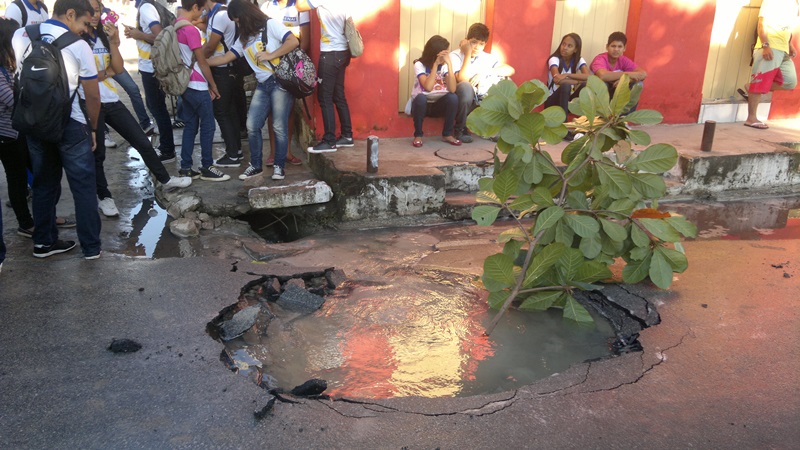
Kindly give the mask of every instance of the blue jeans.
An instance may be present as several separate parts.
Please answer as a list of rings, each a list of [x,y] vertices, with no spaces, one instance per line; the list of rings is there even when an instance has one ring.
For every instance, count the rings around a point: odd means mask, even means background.
[[[185,123],[185,128],[183,132],[181,154],[181,169],[190,169],[192,165],[192,156],[194,148],[194,142],[199,126],[200,132],[201,160],[201,167],[207,168],[213,164],[212,152],[213,138],[216,129],[210,93],[206,90],[202,91],[189,88],[180,96],[183,100],[183,115],[182,119]]]
[[[140,128],[145,129],[151,125],[151,121],[148,115],[138,86],[126,69],[122,72],[111,77],[124,89],[129,97],[133,108],[138,120]]]
[[[318,88],[318,98],[323,117],[324,131],[323,141],[329,144],[335,144],[337,140],[334,107],[338,113],[341,126],[341,137],[352,138],[352,126],[349,108],[345,95],[345,73],[351,58],[349,50],[339,51],[321,52],[319,57],[318,74],[322,81]]]
[[[443,126],[442,136],[453,136],[454,132],[454,125],[458,104],[458,96],[454,93],[448,93],[432,103],[428,103],[426,95],[422,94],[418,94],[412,101],[412,113],[415,129],[414,136],[419,137],[423,136],[423,130],[422,125],[425,116],[445,118]]]
[[[153,73],[144,72],[140,72],[146,100],[148,108],[153,116],[155,120],[159,130],[160,149],[162,154],[175,154],[175,149],[174,138],[172,125],[166,105],[166,97]]]
[[[258,84],[252,98],[247,120],[248,141],[250,147],[251,165],[260,170],[263,164],[262,157],[262,148],[263,144],[262,131],[268,116],[272,115],[275,137],[274,166],[284,167],[288,149],[288,121],[294,102],[293,96],[283,89],[279,87],[273,75],[272,76],[264,82]]]
[[[77,233],[84,255],[88,256],[98,254],[101,246],[100,235],[101,223],[98,210],[95,179],[95,162],[91,146],[90,130],[87,125],[70,119],[65,129],[62,141],[56,144],[42,142],[35,138],[27,136],[28,145],[34,178],[33,189],[34,244],[53,245],[58,239],[58,230],[56,226],[56,206],[60,198],[62,171],[66,174],[74,201],[77,226]]]

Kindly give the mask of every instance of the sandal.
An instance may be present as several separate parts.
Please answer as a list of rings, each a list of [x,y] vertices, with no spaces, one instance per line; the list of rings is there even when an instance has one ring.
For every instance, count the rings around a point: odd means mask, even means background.
[[[455,146],[459,146],[463,144],[462,143],[459,139],[456,139],[451,136],[448,136],[444,138],[443,137],[443,141],[450,144],[451,145]],[[452,138],[452,140],[451,140],[447,138]]]
[[[769,126],[762,122],[758,121],[751,124],[746,123],[745,121],[744,126],[753,128],[761,130],[765,130],[769,128]]]
[[[56,220],[56,226],[62,228],[71,228],[76,226],[75,222],[67,218],[61,217],[57,217]]]
[[[423,146],[423,143],[421,138],[417,137],[415,137],[412,143],[413,147],[418,148]]]
[[[298,158],[293,155],[289,155],[285,161],[292,165],[302,165],[302,160]]]
[[[274,166],[274,157],[271,157],[267,159],[264,164],[265,166],[270,167]]]

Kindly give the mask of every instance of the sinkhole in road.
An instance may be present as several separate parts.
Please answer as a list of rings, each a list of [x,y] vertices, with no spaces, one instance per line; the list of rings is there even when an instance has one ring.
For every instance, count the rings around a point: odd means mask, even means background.
[[[615,343],[615,327],[593,308],[594,324],[580,324],[562,319],[559,312],[530,313],[509,311],[490,337],[484,336],[485,327],[495,315],[468,276],[439,272],[418,272],[396,273],[385,280],[346,280],[343,273],[330,269],[328,271],[265,276],[249,283],[243,288],[238,302],[224,309],[208,326],[207,332],[225,344],[220,359],[231,370],[249,377],[263,388],[287,391],[311,379],[325,380],[328,388],[324,393],[336,398],[445,397],[457,397],[507,391],[565,370],[573,364],[610,356]],[[307,294],[320,295],[324,302],[319,309],[308,308]]]

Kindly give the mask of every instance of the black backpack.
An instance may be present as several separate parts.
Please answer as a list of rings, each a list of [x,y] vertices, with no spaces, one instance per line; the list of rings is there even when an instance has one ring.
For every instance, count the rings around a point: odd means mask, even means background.
[[[299,100],[312,94],[317,84],[317,74],[315,66],[307,54],[297,47],[288,53],[282,56],[277,66],[273,65],[271,61],[269,63],[273,70],[273,74],[281,87]],[[266,51],[268,39],[267,23],[263,29],[262,34],[262,41]]]
[[[20,27],[24,27],[28,25],[27,23],[28,19],[28,12],[27,8],[21,0],[14,0],[12,3],[18,6],[19,10],[20,8],[22,23],[18,25],[20,25]],[[49,11],[46,5],[42,2],[40,2],[39,7],[49,14]]]
[[[38,24],[24,27],[30,39],[30,50],[24,60],[17,81],[17,96],[12,117],[12,126],[19,132],[46,142],[56,143],[61,141],[64,129],[69,120],[74,99],[78,89],[70,94],[68,79],[61,50],[79,40],[79,36],[71,32],[66,32],[51,43],[42,41]]]

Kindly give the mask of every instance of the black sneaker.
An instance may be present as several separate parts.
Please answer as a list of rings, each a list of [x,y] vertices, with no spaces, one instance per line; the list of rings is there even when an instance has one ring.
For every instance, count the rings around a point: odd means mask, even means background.
[[[28,238],[32,238],[33,236],[34,229],[35,228],[31,227],[27,229],[21,227],[17,229],[17,234],[20,236]]]
[[[214,162],[214,165],[220,167],[240,167],[241,163],[241,157],[232,157],[225,155]]]
[[[463,143],[470,143],[474,142],[474,138],[472,136],[467,130],[463,131],[461,135],[456,138],[461,141]]]
[[[307,148],[308,153],[323,153],[336,152],[337,148],[336,144],[329,144],[324,141],[322,141],[316,145],[312,147]]]
[[[158,155],[161,162],[164,163],[174,162],[176,159],[176,155],[174,151],[168,153],[164,152],[163,153],[160,149],[156,149],[156,151]]]
[[[336,142],[336,147],[353,147],[354,145],[354,141],[352,137],[347,137],[341,136]]]
[[[53,255],[62,253],[67,252],[73,249],[76,245],[75,241],[66,241],[58,240],[53,244],[48,246],[40,244],[34,245],[34,249],[33,256],[39,258],[45,258]]]
[[[285,174],[284,169],[276,165],[273,169],[273,174],[271,178],[274,180],[282,180],[285,178]]]
[[[201,177],[201,173],[190,168],[188,169],[180,169],[179,172],[179,176],[184,177],[188,177],[192,179],[197,179]]]
[[[201,172],[200,178],[201,180],[218,182],[216,181],[226,181],[230,179],[229,175],[225,174],[215,167],[210,165],[209,167],[200,167],[200,174]]]
[[[239,175],[239,179],[241,180],[245,180],[260,174],[262,173],[262,169],[258,169],[251,165],[249,165],[247,169],[241,174]]]

